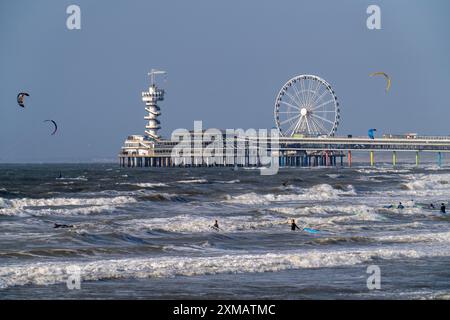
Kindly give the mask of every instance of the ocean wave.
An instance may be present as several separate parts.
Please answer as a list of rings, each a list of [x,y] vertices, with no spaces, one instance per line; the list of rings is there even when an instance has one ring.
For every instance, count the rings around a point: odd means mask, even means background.
[[[126,183],[119,183],[117,184],[124,185],[130,185],[139,187],[144,188],[150,188],[163,187],[167,187],[169,186],[165,183],[156,182],[152,183],[143,183],[145,182],[139,183],[133,183],[130,182]]]
[[[60,215],[83,214],[98,213],[104,211],[109,211],[113,209],[117,206],[135,202],[137,201],[134,197],[118,196],[120,197],[105,198],[107,197],[99,198],[44,198],[34,199],[30,198],[12,199],[6,199],[0,198],[0,215],[53,215],[51,214]]]
[[[214,181],[215,183],[228,184],[233,184],[238,183],[241,181],[237,179],[235,180],[222,181],[220,180]]]
[[[125,221],[118,223],[121,226],[134,231],[150,230],[159,231],[184,233],[205,232],[217,232],[212,227],[215,219],[203,216],[187,215],[179,215],[168,218],[136,219]],[[262,231],[272,227],[283,225],[287,225],[287,220],[267,215],[258,217],[258,219],[253,219],[249,216],[241,216],[227,217],[221,221],[219,218],[219,224],[222,231],[228,232],[245,231],[250,230],[252,231],[257,230]]]
[[[310,224],[332,224],[337,222],[358,221],[381,221],[386,219],[376,212],[374,208],[366,205],[317,205],[315,206],[311,206],[295,208],[289,207],[279,207],[271,208],[270,210],[286,216],[290,218],[298,218]]]
[[[37,285],[48,285],[60,283],[65,283],[75,270],[79,271],[81,281],[93,281],[105,279],[136,278],[162,278],[180,276],[191,276],[227,273],[229,274],[275,272],[292,269],[317,268],[358,265],[364,263],[371,263],[377,259],[413,259],[427,257],[448,256],[450,252],[448,246],[437,247],[423,246],[415,249],[401,248],[381,248],[354,250],[350,249],[329,251],[321,250],[307,250],[260,254],[232,254],[210,257],[182,257],[132,258],[112,260],[99,260],[75,263],[71,262],[42,262],[23,264],[13,264],[0,267],[0,288],[32,284]]]
[[[370,167],[372,168],[361,168],[356,170],[357,172],[365,174],[388,173],[407,173],[411,172],[411,169],[407,168],[397,169],[385,167],[378,167],[374,168]]]
[[[85,176],[80,176],[76,177],[66,177],[56,178],[56,180],[61,180],[78,181],[88,181],[88,177],[87,179]]]
[[[357,195],[352,185],[349,185],[345,187],[334,188],[330,185],[326,184],[321,184],[307,189],[297,188],[298,193],[294,194],[258,194],[254,192],[233,196],[228,195],[225,201],[230,203],[255,205],[256,204],[268,204],[271,202],[294,201],[309,200],[330,200],[337,199],[341,196]]]
[[[197,184],[197,183],[199,184],[208,183],[208,180],[204,179],[193,179],[191,180],[182,180],[176,181],[176,183],[187,184]]]
[[[450,174],[418,174],[414,175],[405,175],[404,178],[410,180],[402,185],[402,189],[406,191],[411,191],[412,194],[425,195],[436,195],[442,193],[450,192]]]
[[[340,174],[327,174],[325,175],[332,179],[336,179],[342,177],[342,175]]]

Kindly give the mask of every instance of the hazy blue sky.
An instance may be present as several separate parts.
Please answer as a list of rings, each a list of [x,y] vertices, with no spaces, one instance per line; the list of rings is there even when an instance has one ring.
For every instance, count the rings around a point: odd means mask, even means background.
[[[274,126],[273,105],[276,94],[285,81],[297,74],[316,74],[332,84],[340,101],[342,120],[337,134],[366,135],[368,128],[374,127],[385,133],[418,132],[422,134],[450,134],[450,1],[442,0],[417,1],[407,0],[372,1],[355,0],[303,1],[246,1],[238,0],[216,1],[72,0],[0,0],[0,162],[31,161],[83,161],[97,159],[114,159],[127,134],[142,134],[144,130],[144,108],[140,93],[148,87],[147,73],[151,67],[168,70],[167,81],[160,84],[166,89],[166,99],[162,104],[162,132],[166,137],[176,128],[192,128],[194,120],[203,120],[205,127],[230,128],[270,128]],[[66,7],[71,4],[80,5],[82,14],[82,29],[71,31],[66,28]],[[382,30],[368,30],[366,26],[366,10],[369,4],[379,4],[382,14]],[[369,74],[375,71],[386,71],[393,79],[391,91],[386,95],[383,79],[369,78]],[[22,110],[16,104],[16,94],[23,89],[31,94],[27,108]],[[55,119],[61,127],[58,135],[50,136],[49,123],[42,123],[46,119]]]

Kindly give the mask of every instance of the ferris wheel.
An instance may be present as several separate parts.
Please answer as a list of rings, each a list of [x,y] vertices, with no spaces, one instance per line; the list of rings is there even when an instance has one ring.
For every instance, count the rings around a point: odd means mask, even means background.
[[[277,127],[281,135],[285,137],[291,137],[297,134],[301,134],[311,136],[318,136],[323,135],[334,136],[340,121],[340,114],[339,105],[335,93],[330,85],[325,80],[313,75],[299,75],[286,82],[278,94],[275,103],[274,115]]]

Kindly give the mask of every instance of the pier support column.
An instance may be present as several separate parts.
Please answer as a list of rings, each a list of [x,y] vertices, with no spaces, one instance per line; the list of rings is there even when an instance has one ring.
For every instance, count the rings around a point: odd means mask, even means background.
[[[373,166],[374,166],[374,151],[370,151],[370,165]]]
[[[349,149],[347,158],[348,162],[348,166],[351,167],[352,165],[352,154],[350,150]]]
[[[419,165],[420,160],[419,151],[416,151],[416,166],[420,166]]]
[[[397,156],[396,151],[393,151],[392,158],[393,167],[394,166],[396,166],[397,160]]]
[[[438,166],[441,167],[442,165],[442,153],[440,152],[438,152],[437,157],[438,155],[437,161],[438,159]]]

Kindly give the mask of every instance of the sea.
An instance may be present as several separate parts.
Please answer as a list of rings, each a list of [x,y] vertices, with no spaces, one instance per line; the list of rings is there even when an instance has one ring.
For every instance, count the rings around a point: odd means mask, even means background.
[[[0,299],[450,299],[450,213],[444,214],[439,211],[442,202],[447,206],[450,199],[450,167],[402,165],[396,166],[380,163],[375,168],[362,164],[351,167],[323,168],[283,168],[274,176],[261,176],[259,169],[233,168],[122,168],[113,164],[0,164]],[[301,230],[291,231],[290,222],[293,218]],[[216,219],[220,229],[212,228]],[[405,208],[397,209],[400,201]]]

